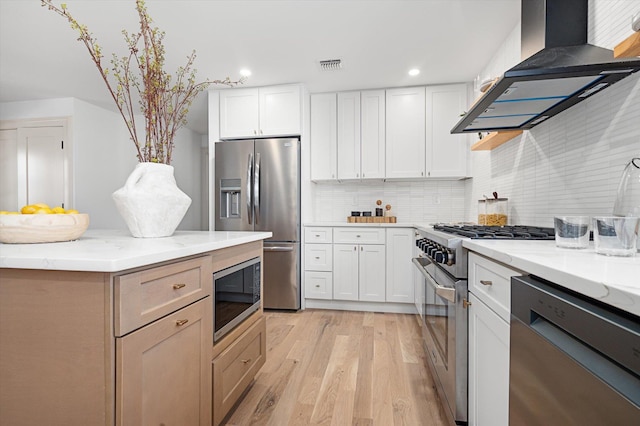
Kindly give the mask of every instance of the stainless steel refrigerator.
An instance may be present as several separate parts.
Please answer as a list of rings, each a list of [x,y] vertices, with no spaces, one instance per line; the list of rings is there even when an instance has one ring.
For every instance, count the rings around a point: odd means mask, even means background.
[[[273,233],[272,238],[264,242],[263,270],[263,307],[270,309],[287,309],[296,310],[300,308],[300,143],[298,138],[277,138],[273,139],[238,140],[215,143],[215,229],[219,231],[269,231]]]

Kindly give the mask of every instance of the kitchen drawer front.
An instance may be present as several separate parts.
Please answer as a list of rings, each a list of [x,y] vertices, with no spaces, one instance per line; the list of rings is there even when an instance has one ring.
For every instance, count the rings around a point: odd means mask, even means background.
[[[359,244],[385,244],[385,228],[361,228],[357,227],[351,228],[347,227],[345,228],[334,228],[334,243]]]
[[[482,301],[507,322],[510,322],[510,292],[511,288],[510,277],[515,276],[524,275],[521,271],[509,268],[474,253],[469,252],[469,290]]]
[[[213,424],[218,426],[252,381],[259,370],[266,361],[266,320],[262,317],[217,357],[213,361]]]
[[[211,294],[212,288],[211,258],[206,256],[115,277],[114,295],[115,299],[115,336],[122,336],[149,323]]]
[[[316,271],[332,271],[332,264],[333,252],[331,244],[305,244],[305,270]]]
[[[305,271],[305,298],[314,299],[321,299],[332,300],[333,296],[333,272],[311,271]]]
[[[332,227],[311,227],[309,228],[305,228],[305,243],[320,243],[327,244],[332,243]]]

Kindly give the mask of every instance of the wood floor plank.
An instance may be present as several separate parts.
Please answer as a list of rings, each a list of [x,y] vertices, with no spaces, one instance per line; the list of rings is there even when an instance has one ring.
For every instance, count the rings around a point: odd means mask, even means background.
[[[319,310],[306,310],[297,313],[267,312],[267,361],[243,399],[229,416],[223,425],[270,425],[277,426],[328,425],[389,426],[393,425],[442,426],[447,424],[431,377],[426,365],[427,359],[422,347],[419,323],[414,316],[401,314]]]

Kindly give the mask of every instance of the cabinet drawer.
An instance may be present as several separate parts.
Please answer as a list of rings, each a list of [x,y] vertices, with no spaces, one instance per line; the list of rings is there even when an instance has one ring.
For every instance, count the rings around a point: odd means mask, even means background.
[[[305,243],[332,243],[332,227],[314,227],[312,228],[305,228]]]
[[[332,272],[312,271],[305,271],[305,298],[316,299],[322,299],[331,300],[333,297],[333,276]]]
[[[266,320],[262,317],[217,357],[213,361],[213,424],[218,425],[224,418],[251,382],[266,360]]]
[[[510,322],[510,277],[517,276],[524,274],[522,272],[492,261],[475,253],[469,252],[469,290],[477,297],[493,310],[506,321]]]
[[[332,244],[305,244],[305,270],[316,271],[332,271]]]
[[[351,228],[346,227],[344,228],[334,228],[334,243],[359,244],[385,244],[385,228],[361,228],[357,227]]]
[[[212,290],[211,257],[206,256],[116,277],[114,290],[115,304],[115,336],[121,336],[211,294]]]

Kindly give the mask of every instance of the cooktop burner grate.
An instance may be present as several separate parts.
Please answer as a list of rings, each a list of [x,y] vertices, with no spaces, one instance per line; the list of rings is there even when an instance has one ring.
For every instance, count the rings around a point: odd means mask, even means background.
[[[555,240],[555,232],[553,228],[526,226],[493,226],[471,225],[457,225],[437,224],[433,226],[434,230],[457,235],[474,239],[506,239],[529,240]]]

